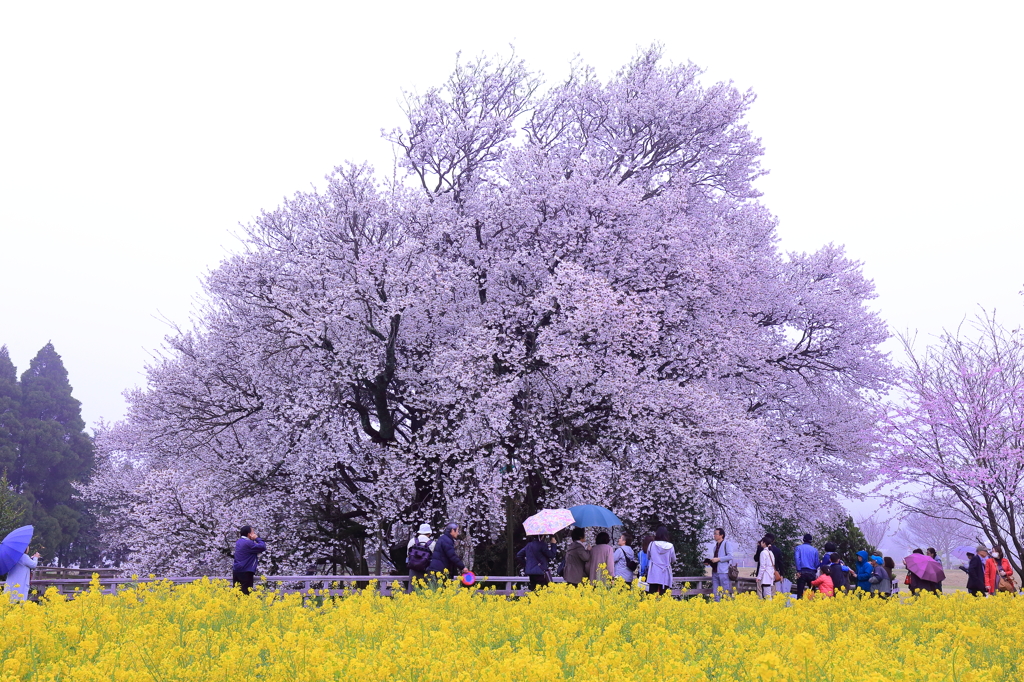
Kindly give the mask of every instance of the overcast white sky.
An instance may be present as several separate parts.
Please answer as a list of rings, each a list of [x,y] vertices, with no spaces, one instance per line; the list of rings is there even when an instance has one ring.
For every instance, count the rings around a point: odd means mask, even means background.
[[[237,225],[309,185],[346,159],[389,165],[392,154],[379,129],[400,124],[399,91],[440,83],[451,70],[456,53],[508,53],[509,45],[550,79],[561,79],[575,54],[608,75],[643,46],[660,40],[671,58],[707,67],[706,81],[731,79],[760,97],[748,120],[767,148],[763,201],[779,216],[783,249],[812,250],[827,242],[844,243],[878,285],[878,308],[894,329],[934,334],[987,306],[1012,323],[1024,322],[1021,214],[1013,199],[1022,187],[1024,144],[1019,113],[1021,3],[829,3],[645,2],[388,3],[94,2],[5,3],[0,16],[0,344],[7,344],[20,372],[49,339],[62,355],[88,424],[124,416],[123,390],[142,383],[144,364],[170,328],[160,318],[187,323],[202,275],[236,246]]]

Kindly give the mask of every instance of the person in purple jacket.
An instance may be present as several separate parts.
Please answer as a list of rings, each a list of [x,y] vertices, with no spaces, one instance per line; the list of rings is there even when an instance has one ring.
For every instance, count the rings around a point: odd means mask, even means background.
[[[266,544],[249,525],[244,525],[239,532],[240,536],[236,542],[232,572],[232,586],[240,584],[242,593],[248,595],[253,586],[255,573],[258,566],[258,555],[266,550]]]

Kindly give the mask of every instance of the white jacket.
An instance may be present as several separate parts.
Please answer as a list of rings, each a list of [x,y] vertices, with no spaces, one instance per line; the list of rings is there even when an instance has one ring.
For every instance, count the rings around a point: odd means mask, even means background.
[[[770,585],[774,584],[774,574],[776,570],[774,552],[769,548],[764,548],[759,555],[760,569],[757,576],[759,585]]]
[[[22,554],[17,565],[11,568],[7,576],[5,587],[5,592],[10,599],[22,601],[27,599],[30,581],[30,574],[32,569],[37,567],[38,561],[24,554]]]

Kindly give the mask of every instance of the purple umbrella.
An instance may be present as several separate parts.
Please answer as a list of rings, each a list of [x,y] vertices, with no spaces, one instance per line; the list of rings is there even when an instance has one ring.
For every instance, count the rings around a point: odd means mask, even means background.
[[[33,533],[33,526],[28,525],[15,529],[9,533],[0,544],[0,574],[5,574],[18,564],[21,558],[25,553],[31,540]]]
[[[938,583],[944,581],[945,575],[942,566],[936,561],[929,556],[918,554],[912,554],[904,558],[904,562],[908,570],[923,580],[930,581]]]

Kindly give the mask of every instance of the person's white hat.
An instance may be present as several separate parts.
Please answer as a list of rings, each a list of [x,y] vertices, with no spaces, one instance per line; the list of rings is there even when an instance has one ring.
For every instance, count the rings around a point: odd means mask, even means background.
[[[423,535],[432,535],[432,529],[430,525],[426,523],[421,524],[418,530],[418,534]]]

